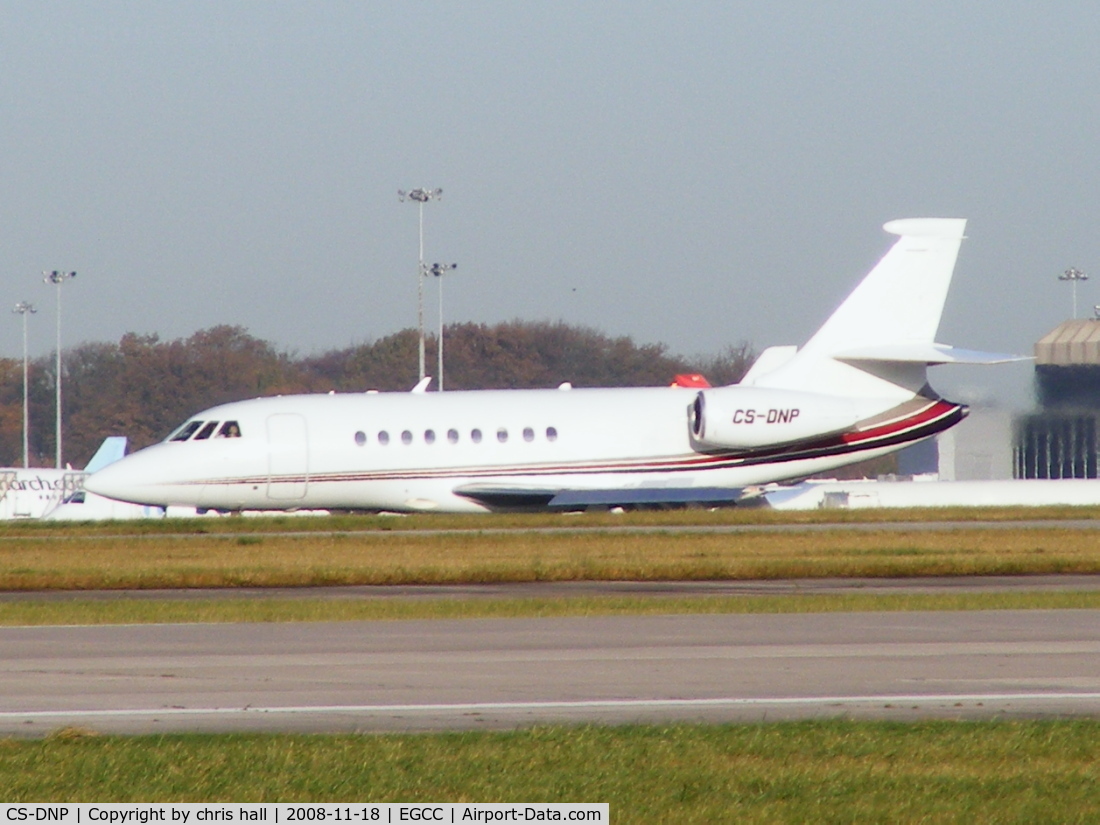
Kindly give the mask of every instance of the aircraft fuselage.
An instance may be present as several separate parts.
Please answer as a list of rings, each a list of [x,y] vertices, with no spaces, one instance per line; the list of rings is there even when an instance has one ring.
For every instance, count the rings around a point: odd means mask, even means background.
[[[94,492],[135,503],[231,509],[342,509],[479,511],[539,503],[538,491],[713,487],[735,488],[809,475],[897,449],[899,442],[920,439],[957,421],[964,414],[960,406],[924,396],[890,416],[876,418],[837,434],[833,422],[822,422],[822,433],[813,433],[813,412],[792,405],[789,394],[776,393],[773,405],[760,390],[744,390],[752,405],[736,407],[728,425],[779,429],[796,424],[812,434],[789,443],[744,449],[717,449],[699,444],[691,426],[696,391],[668,387],[648,388],[307,395],[257,399],[214,407],[190,419],[191,437],[181,441],[178,434],[101,471],[87,484]],[[238,428],[239,437],[218,436],[228,421]],[[490,492],[508,490],[504,498]]]

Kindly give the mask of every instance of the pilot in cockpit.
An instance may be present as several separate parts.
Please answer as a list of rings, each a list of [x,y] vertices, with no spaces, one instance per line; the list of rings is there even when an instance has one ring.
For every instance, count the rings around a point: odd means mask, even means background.
[[[230,438],[238,438],[242,435],[238,423],[235,421],[227,421],[222,426],[218,434],[219,437]]]

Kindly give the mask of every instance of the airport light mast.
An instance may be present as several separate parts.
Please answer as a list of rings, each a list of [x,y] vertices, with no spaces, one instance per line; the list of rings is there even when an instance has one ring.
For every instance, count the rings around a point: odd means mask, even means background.
[[[445,272],[454,270],[458,267],[456,263],[447,264],[435,263],[427,271],[438,280],[438,298],[439,302],[438,313],[438,321],[439,325],[437,346],[438,364],[438,371],[437,388],[440,393],[444,390],[443,381],[443,331],[444,327],[443,316],[443,281],[442,277]]]
[[[33,305],[25,301],[19,301],[11,311],[22,315],[23,373],[23,421],[22,434],[23,468],[29,468],[29,416],[28,361],[27,316],[38,312]]]
[[[442,189],[434,189],[418,188],[408,191],[398,190],[399,199],[402,203],[407,200],[417,202],[419,210],[419,246],[418,269],[418,318],[419,340],[419,380],[423,381],[426,375],[425,362],[425,337],[423,311],[423,283],[426,276],[424,258],[423,212],[424,204],[432,200],[440,200],[442,193]]]
[[[1077,282],[1088,280],[1088,275],[1079,269],[1071,267],[1057,277],[1061,281],[1067,281],[1071,282],[1073,290],[1073,319],[1077,319]]]
[[[57,317],[56,336],[56,378],[55,382],[56,408],[56,469],[62,469],[62,378],[61,320],[62,316],[61,307],[61,286],[77,276],[75,271],[54,271],[44,272],[44,282],[56,285],[57,289],[56,298]]]

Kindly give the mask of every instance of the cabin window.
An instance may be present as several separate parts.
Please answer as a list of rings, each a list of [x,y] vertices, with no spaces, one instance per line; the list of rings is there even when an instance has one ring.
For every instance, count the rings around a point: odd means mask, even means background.
[[[552,442],[557,440],[558,433],[555,427],[551,426],[546,428],[546,436],[547,440]]]
[[[367,437],[364,431],[357,431],[354,436],[355,443],[359,446],[364,446],[367,441]]]
[[[384,446],[388,445],[390,439],[389,435],[387,431],[383,430],[378,433],[378,441],[380,445]]]
[[[497,440],[501,443],[507,442],[508,438],[508,433],[507,429],[502,427],[498,429],[496,434]]]
[[[413,439],[413,435],[410,431],[406,430],[401,433],[401,439],[402,443],[408,445],[412,443]]]
[[[459,439],[459,432],[455,429],[449,429],[447,433],[447,438],[450,444],[454,444],[458,443]]]
[[[523,431],[523,437],[526,442],[530,442],[534,440],[534,431],[531,427],[526,427]]]
[[[205,424],[194,437],[194,440],[204,440],[209,439],[218,425],[218,421],[210,421]]]
[[[203,423],[200,421],[193,421],[188,423],[182,428],[170,439],[173,441],[186,441],[196,432]]]
[[[218,433],[218,438],[236,438],[241,437],[241,431],[237,421],[226,421],[222,426]]]
[[[424,440],[426,444],[432,444],[436,441],[436,436],[434,430],[429,429],[424,431]]]
[[[482,433],[480,429],[475,428],[471,430],[471,441],[476,444],[481,442],[482,438]]]

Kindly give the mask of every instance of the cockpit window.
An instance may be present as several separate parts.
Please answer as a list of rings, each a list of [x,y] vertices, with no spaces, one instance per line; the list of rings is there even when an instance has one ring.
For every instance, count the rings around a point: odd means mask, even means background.
[[[241,437],[241,431],[237,421],[226,421],[222,426],[218,433],[218,437],[231,438],[237,438]]]
[[[197,431],[202,424],[202,421],[196,421],[192,421],[183,426],[175,435],[171,437],[170,441],[186,441]]]
[[[198,433],[194,436],[194,440],[202,440],[209,439],[217,426],[218,422],[216,421],[210,421],[205,424]]]

